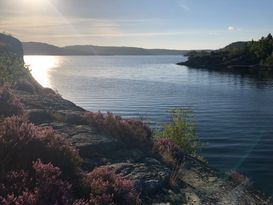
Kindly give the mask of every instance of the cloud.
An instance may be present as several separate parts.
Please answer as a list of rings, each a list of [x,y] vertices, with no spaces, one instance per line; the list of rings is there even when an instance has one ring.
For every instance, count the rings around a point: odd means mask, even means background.
[[[229,30],[227,31],[233,32],[237,31],[241,31],[241,29],[233,26],[229,26],[227,29]]]
[[[230,31],[235,31],[235,27],[231,26],[229,26],[228,29]]]

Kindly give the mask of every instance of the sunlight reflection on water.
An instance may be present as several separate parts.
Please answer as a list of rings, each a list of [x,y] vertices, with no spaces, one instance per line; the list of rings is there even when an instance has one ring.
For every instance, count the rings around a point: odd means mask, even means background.
[[[34,77],[42,86],[47,87],[51,87],[51,82],[49,72],[52,72],[54,68],[58,67],[60,63],[60,58],[57,56],[25,56],[24,58],[26,65],[30,66],[31,72]]]

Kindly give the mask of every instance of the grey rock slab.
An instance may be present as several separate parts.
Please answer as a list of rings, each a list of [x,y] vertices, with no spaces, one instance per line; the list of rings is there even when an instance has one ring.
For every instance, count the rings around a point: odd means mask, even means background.
[[[120,174],[126,178],[135,181],[137,189],[142,191],[140,192],[144,193],[154,193],[159,191],[165,187],[168,184],[170,175],[170,170],[166,167],[158,163],[145,162],[145,161],[142,163],[121,163],[113,164],[108,167],[112,168],[115,172],[115,173]]]

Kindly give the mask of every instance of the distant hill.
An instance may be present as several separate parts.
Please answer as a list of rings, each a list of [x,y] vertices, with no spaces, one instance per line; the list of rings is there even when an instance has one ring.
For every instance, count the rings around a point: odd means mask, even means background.
[[[235,42],[228,45],[221,50],[229,51],[236,50],[244,49],[246,46],[248,42],[246,41],[237,41],[239,42]]]
[[[61,47],[59,47],[52,45],[44,43],[36,42],[24,42],[23,45],[25,55],[183,55],[189,51],[183,50],[179,50],[157,49],[146,49],[134,47],[108,47],[104,46],[82,45],[76,45]]]
[[[193,51],[188,53],[188,61],[177,64],[179,65],[185,65],[190,67],[201,68],[224,70],[251,70],[255,70],[266,69],[273,70],[273,38],[271,34],[266,37],[262,37],[259,41],[237,42],[233,43],[221,49],[209,52],[197,52]]]

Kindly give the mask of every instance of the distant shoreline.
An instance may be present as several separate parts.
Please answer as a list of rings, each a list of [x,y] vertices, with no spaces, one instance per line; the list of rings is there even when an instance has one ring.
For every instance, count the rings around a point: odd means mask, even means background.
[[[26,54],[23,56],[80,56],[78,57],[83,56],[81,57],[90,56],[106,56],[104,57],[113,56],[186,56],[182,54],[171,54],[173,55],[169,54],[148,54],[150,55],[141,54],[137,55],[133,54],[124,55],[126,54],[114,55],[71,55],[73,54],[69,55],[53,54]]]
[[[190,68],[201,69],[211,70],[218,71],[216,70],[223,71],[235,71],[233,72],[239,71],[237,72],[244,71],[273,71],[273,66],[269,65],[227,65],[229,66],[223,65],[191,65],[186,62],[181,62],[176,64],[177,65],[186,66]]]
[[[183,55],[187,54],[190,50],[183,50],[161,49],[147,49],[136,47],[117,47],[111,46],[107,47],[105,46],[83,45],[76,45],[61,47],[44,43],[36,42],[23,42],[23,47],[25,55],[48,55],[71,56],[107,56],[130,55],[151,55],[149,56],[158,55]]]

